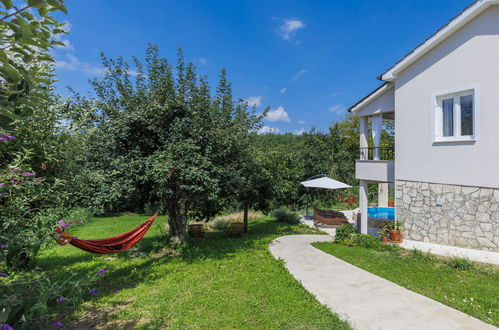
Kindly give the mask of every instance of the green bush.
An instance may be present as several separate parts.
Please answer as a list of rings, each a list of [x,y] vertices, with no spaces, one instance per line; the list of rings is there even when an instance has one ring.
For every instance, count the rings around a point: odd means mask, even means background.
[[[473,263],[469,260],[465,258],[455,257],[448,261],[448,265],[453,268],[464,271],[468,271],[473,269],[474,267]]]
[[[352,235],[356,233],[356,229],[350,224],[345,224],[340,226],[336,229],[335,242],[343,242],[347,240],[350,240]]]
[[[232,222],[230,219],[219,217],[220,218],[215,218],[215,219],[209,222],[209,224],[213,229],[225,231],[226,230],[229,228]]]
[[[373,236],[364,234],[357,233],[352,236],[352,245],[371,249],[381,249],[382,244],[379,239]]]
[[[96,270],[93,274],[86,276],[74,273],[61,280],[55,280],[52,274],[37,271],[27,272],[11,272],[4,277],[0,277],[0,323],[8,324],[17,329],[41,329],[52,328],[50,318],[53,309],[63,313],[65,309],[72,308],[79,302],[88,297],[105,290],[113,290],[107,285],[106,276],[107,269]]]
[[[293,224],[295,224],[299,223],[300,216],[296,213],[286,208],[282,207],[280,208],[275,210],[270,213],[270,216],[275,217],[278,221]]]

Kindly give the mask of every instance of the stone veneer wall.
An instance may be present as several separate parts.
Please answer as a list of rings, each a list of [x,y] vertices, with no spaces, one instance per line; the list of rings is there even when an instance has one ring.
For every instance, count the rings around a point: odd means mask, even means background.
[[[499,251],[499,189],[495,189],[465,186],[396,180],[396,219],[404,222],[404,238],[412,240],[494,251]],[[437,205],[437,199],[442,199],[442,205]]]

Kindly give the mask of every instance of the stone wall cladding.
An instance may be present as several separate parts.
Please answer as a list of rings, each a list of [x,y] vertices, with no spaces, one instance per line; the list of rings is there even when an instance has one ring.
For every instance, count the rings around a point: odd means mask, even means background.
[[[499,189],[419,182],[396,180],[396,219],[404,222],[404,237],[411,240],[427,242],[493,251],[499,251]],[[442,200],[442,205],[437,205],[437,198]]]

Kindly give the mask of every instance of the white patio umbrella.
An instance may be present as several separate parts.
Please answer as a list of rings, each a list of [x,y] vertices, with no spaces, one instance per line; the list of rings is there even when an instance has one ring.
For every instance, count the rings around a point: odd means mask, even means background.
[[[307,192],[308,192],[308,188],[313,188],[334,189],[351,188],[351,186],[339,181],[330,178],[324,175],[317,175],[310,178],[306,181],[301,182],[301,184],[307,188]],[[307,207],[306,212],[308,216],[308,197],[307,199]],[[317,178],[314,178],[318,176],[322,176]]]

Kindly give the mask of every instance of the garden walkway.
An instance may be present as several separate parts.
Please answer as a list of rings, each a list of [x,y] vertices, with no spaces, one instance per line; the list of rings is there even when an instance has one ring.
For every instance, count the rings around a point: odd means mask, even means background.
[[[361,329],[496,329],[496,328],[470,316],[393,283],[363,270],[322,251],[313,247],[310,243],[317,242],[332,241],[332,237],[328,235],[294,235],[276,238],[269,248],[274,257],[283,259],[289,272],[310,292],[315,295],[318,301],[349,322],[354,328]]]

